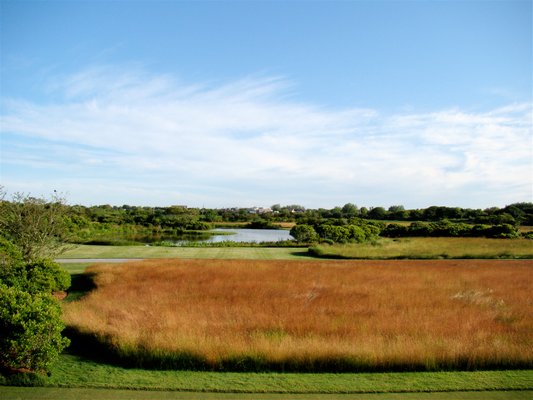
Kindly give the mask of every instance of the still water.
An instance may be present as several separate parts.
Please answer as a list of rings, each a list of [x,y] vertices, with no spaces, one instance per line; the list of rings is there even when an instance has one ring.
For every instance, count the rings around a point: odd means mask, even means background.
[[[273,242],[289,240],[293,239],[288,230],[276,229],[216,229],[215,232],[220,232],[229,233],[231,234],[215,235],[211,236],[209,239],[200,241],[213,243],[226,241],[241,242],[254,242],[258,243],[263,242]]]

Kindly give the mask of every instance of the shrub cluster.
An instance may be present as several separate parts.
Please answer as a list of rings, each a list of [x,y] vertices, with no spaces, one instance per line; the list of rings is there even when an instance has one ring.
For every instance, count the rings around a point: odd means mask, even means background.
[[[48,259],[40,259],[28,261],[24,261],[21,251],[12,243],[4,238],[0,237],[0,370],[5,373],[12,374],[18,372],[47,372],[62,350],[69,344],[69,340],[61,335],[64,325],[61,319],[61,307],[58,301],[52,296],[53,292],[66,290],[70,285],[70,275],[56,263]]]
[[[291,229],[290,233],[298,242],[307,243],[321,242],[340,243],[363,243],[375,239],[379,234],[381,229],[379,225],[375,223],[358,219],[346,220],[342,219],[330,220],[313,224],[301,224],[296,225]]]
[[[476,237],[499,238],[532,238],[533,234],[529,232],[521,235],[518,229],[510,224],[484,225],[480,224],[474,225],[458,222],[452,222],[445,219],[434,222],[414,222],[408,225],[395,223],[386,224],[379,222],[374,222],[355,218],[348,220],[342,218],[317,221],[304,224],[295,225],[291,230],[291,234],[299,243],[362,243],[371,241],[379,236],[392,238],[407,237]]]
[[[390,224],[381,232],[381,236],[394,238],[403,237],[476,237],[499,238],[516,238],[520,237],[520,233],[514,226],[509,224],[487,225],[471,225],[463,223],[454,223],[447,220],[443,220],[431,223],[417,222],[411,223],[410,225]]]

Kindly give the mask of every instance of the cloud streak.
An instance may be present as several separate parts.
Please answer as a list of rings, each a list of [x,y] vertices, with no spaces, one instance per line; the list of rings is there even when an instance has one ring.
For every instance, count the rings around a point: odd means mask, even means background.
[[[311,207],[327,207],[352,202],[362,205],[388,205],[402,203],[409,207],[422,207],[434,204],[482,207],[532,200],[532,149],[531,104],[511,104],[501,108],[479,112],[456,109],[439,110],[434,112],[385,114],[373,109],[333,109],[296,100],[292,83],[280,77],[250,77],[221,84],[188,84],[168,75],[149,75],[139,68],[127,69],[100,65],[51,82],[47,85],[50,101],[38,103],[20,99],[2,99],[2,167],[6,186],[34,186],[46,189],[47,184],[69,192],[75,202],[153,204],[187,203],[191,205],[219,206],[285,203],[299,203]]]

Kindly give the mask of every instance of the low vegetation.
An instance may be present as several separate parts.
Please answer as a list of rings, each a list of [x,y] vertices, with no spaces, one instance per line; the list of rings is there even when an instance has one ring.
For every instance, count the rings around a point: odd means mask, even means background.
[[[466,259],[484,259],[491,258],[514,259],[533,259],[533,242],[529,239],[499,239],[477,238],[423,238],[381,239],[372,243],[350,244],[340,244],[330,245],[326,244],[316,245],[309,248],[309,255],[318,257],[348,259],[437,259],[441,258]]]
[[[531,390],[531,371],[518,370],[533,367],[530,261],[480,261],[384,262],[324,261],[309,255],[346,258],[532,258],[530,241],[415,237],[411,236],[486,236],[531,239],[533,203],[518,203],[499,209],[473,210],[435,206],[422,210],[406,210],[399,206],[366,209],[350,204],[330,210],[307,210],[300,206],[274,206],[270,209],[195,209],[184,206],[156,207],[67,206],[55,193],[49,200],[18,194],[7,202],[0,187],[0,385],[91,387],[238,392],[336,393],[447,390]],[[179,235],[204,236],[207,230],[221,224],[240,224],[251,228],[296,227],[307,226],[313,229],[301,229],[300,246],[312,242],[323,242],[310,251],[294,248],[296,242],[283,243],[284,248],[250,247],[225,247],[171,248],[138,245],[146,243],[165,243]],[[195,260],[160,260],[94,267],[84,274],[85,264],[69,265],[73,283],[65,302],[59,302],[72,280],[51,258],[64,250],[67,238],[72,243],[104,244],[108,246],[71,246],[67,257],[161,257],[204,258]],[[425,372],[365,374],[359,371],[441,371],[450,372]],[[60,335],[66,320],[72,346],[61,355],[70,340]],[[304,371],[308,374],[279,374],[265,371]],[[329,246],[323,243],[355,242],[359,245]],[[250,261],[254,259],[295,259],[300,261]],[[457,370],[510,369],[497,371],[461,372]],[[357,375],[327,373],[357,371]],[[181,372],[154,369],[189,369]],[[67,397],[81,394],[74,389]],[[153,370],[125,368],[135,366]],[[62,321],[61,308],[67,311]],[[241,371],[265,372],[246,374]]]
[[[283,373],[254,373],[144,370],[140,369],[124,368],[104,363],[99,363],[72,355],[63,355],[43,384],[50,387],[89,388],[106,389],[95,396],[84,396],[88,399],[114,398],[112,389],[130,389],[129,392],[120,392],[119,399],[132,399],[138,392],[149,391],[143,398],[157,398],[157,391],[171,391],[164,399],[189,398],[178,392],[202,392],[190,398],[201,399],[210,398],[207,392],[224,393],[231,393],[231,397],[223,396],[214,396],[218,399],[237,398],[236,393],[255,393],[249,399],[280,399],[272,393],[292,393],[289,399],[299,398],[295,393],[306,394],[300,398],[307,399],[316,394],[326,394],[367,393],[364,398],[368,399],[368,393],[404,393],[410,393],[409,398],[418,392],[447,392],[446,399],[455,398],[451,391],[461,391],[460,399],[465,400],[464,391],[491,391],[478,398],[485,400],[490,398],[490,392],[498,390],[524,390],[532,388],[533,372],[518,370],[490,371],[459,371],[443,372],[377,373],[337,374],[327,373],[313,374]],[[53,395],[43,398],[80,399],[80,392],[74,389],[67,392],[57,392]],[[27,398],[35,399],[39,390],[35,388]],[[329,395],[325,397],[317,396],[322,399],[330,399]],[[0,397],[4,391],[0,386]],[[72,397],[67,397],[72,390]]]
[[[532,288],[530,262],[485,260],[467,261],[358,261],[321,262],[221,260],[153,260],[119,265],[102,265],[89,268],[97,288],[79,301],[65,304],[65,316],[74,344],[122,364],[135,367],[252,371],[354,371],[533,368],[533,309],[530,299]]]
[[[131,258],[136,259],[167,258],[228,259],[286,259],[301,258],[308,255],[306,248],[293,248],[287,247],[277,248],[255,247],[183,247],[149,246],[124,246],[80,245],[62,254],[65,259],[94,259],[113,258],[111,259]]]

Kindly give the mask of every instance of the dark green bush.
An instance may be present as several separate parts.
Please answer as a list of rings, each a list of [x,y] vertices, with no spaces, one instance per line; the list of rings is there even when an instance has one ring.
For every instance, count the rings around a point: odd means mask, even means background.
[[[61,308],[59,303],[48,293],[31,294],[16,287],[9,287],[0,283],[0,368],[4,371],[35,372],[48,372],[63,349],[68,346],[69,340],[61,336],[64,325],[61,319]]]
[[[16,287],[29,293],[34,294],[42,292],[49,293],[66,290],[70,286],[71,280],[69,273],[60,267],[60,265],[51,260],[45,259],[41,259],[27,264],[15,262],[10,265],[5,265],[0,268],[0,282],[10,287]]]
[[[70,274],[57,263],[48,259],[41,259],[26,265],[27,275],[27,292],[34,293],[42,292],[49,293],[66,290],[70,287],[71,281]]]
[[[304,224],[296,225],[292,227],[290,231],[290,235],[297,241],[301,243],[311,243],[316,242],[319,238],[315,230],[312,226]]]

